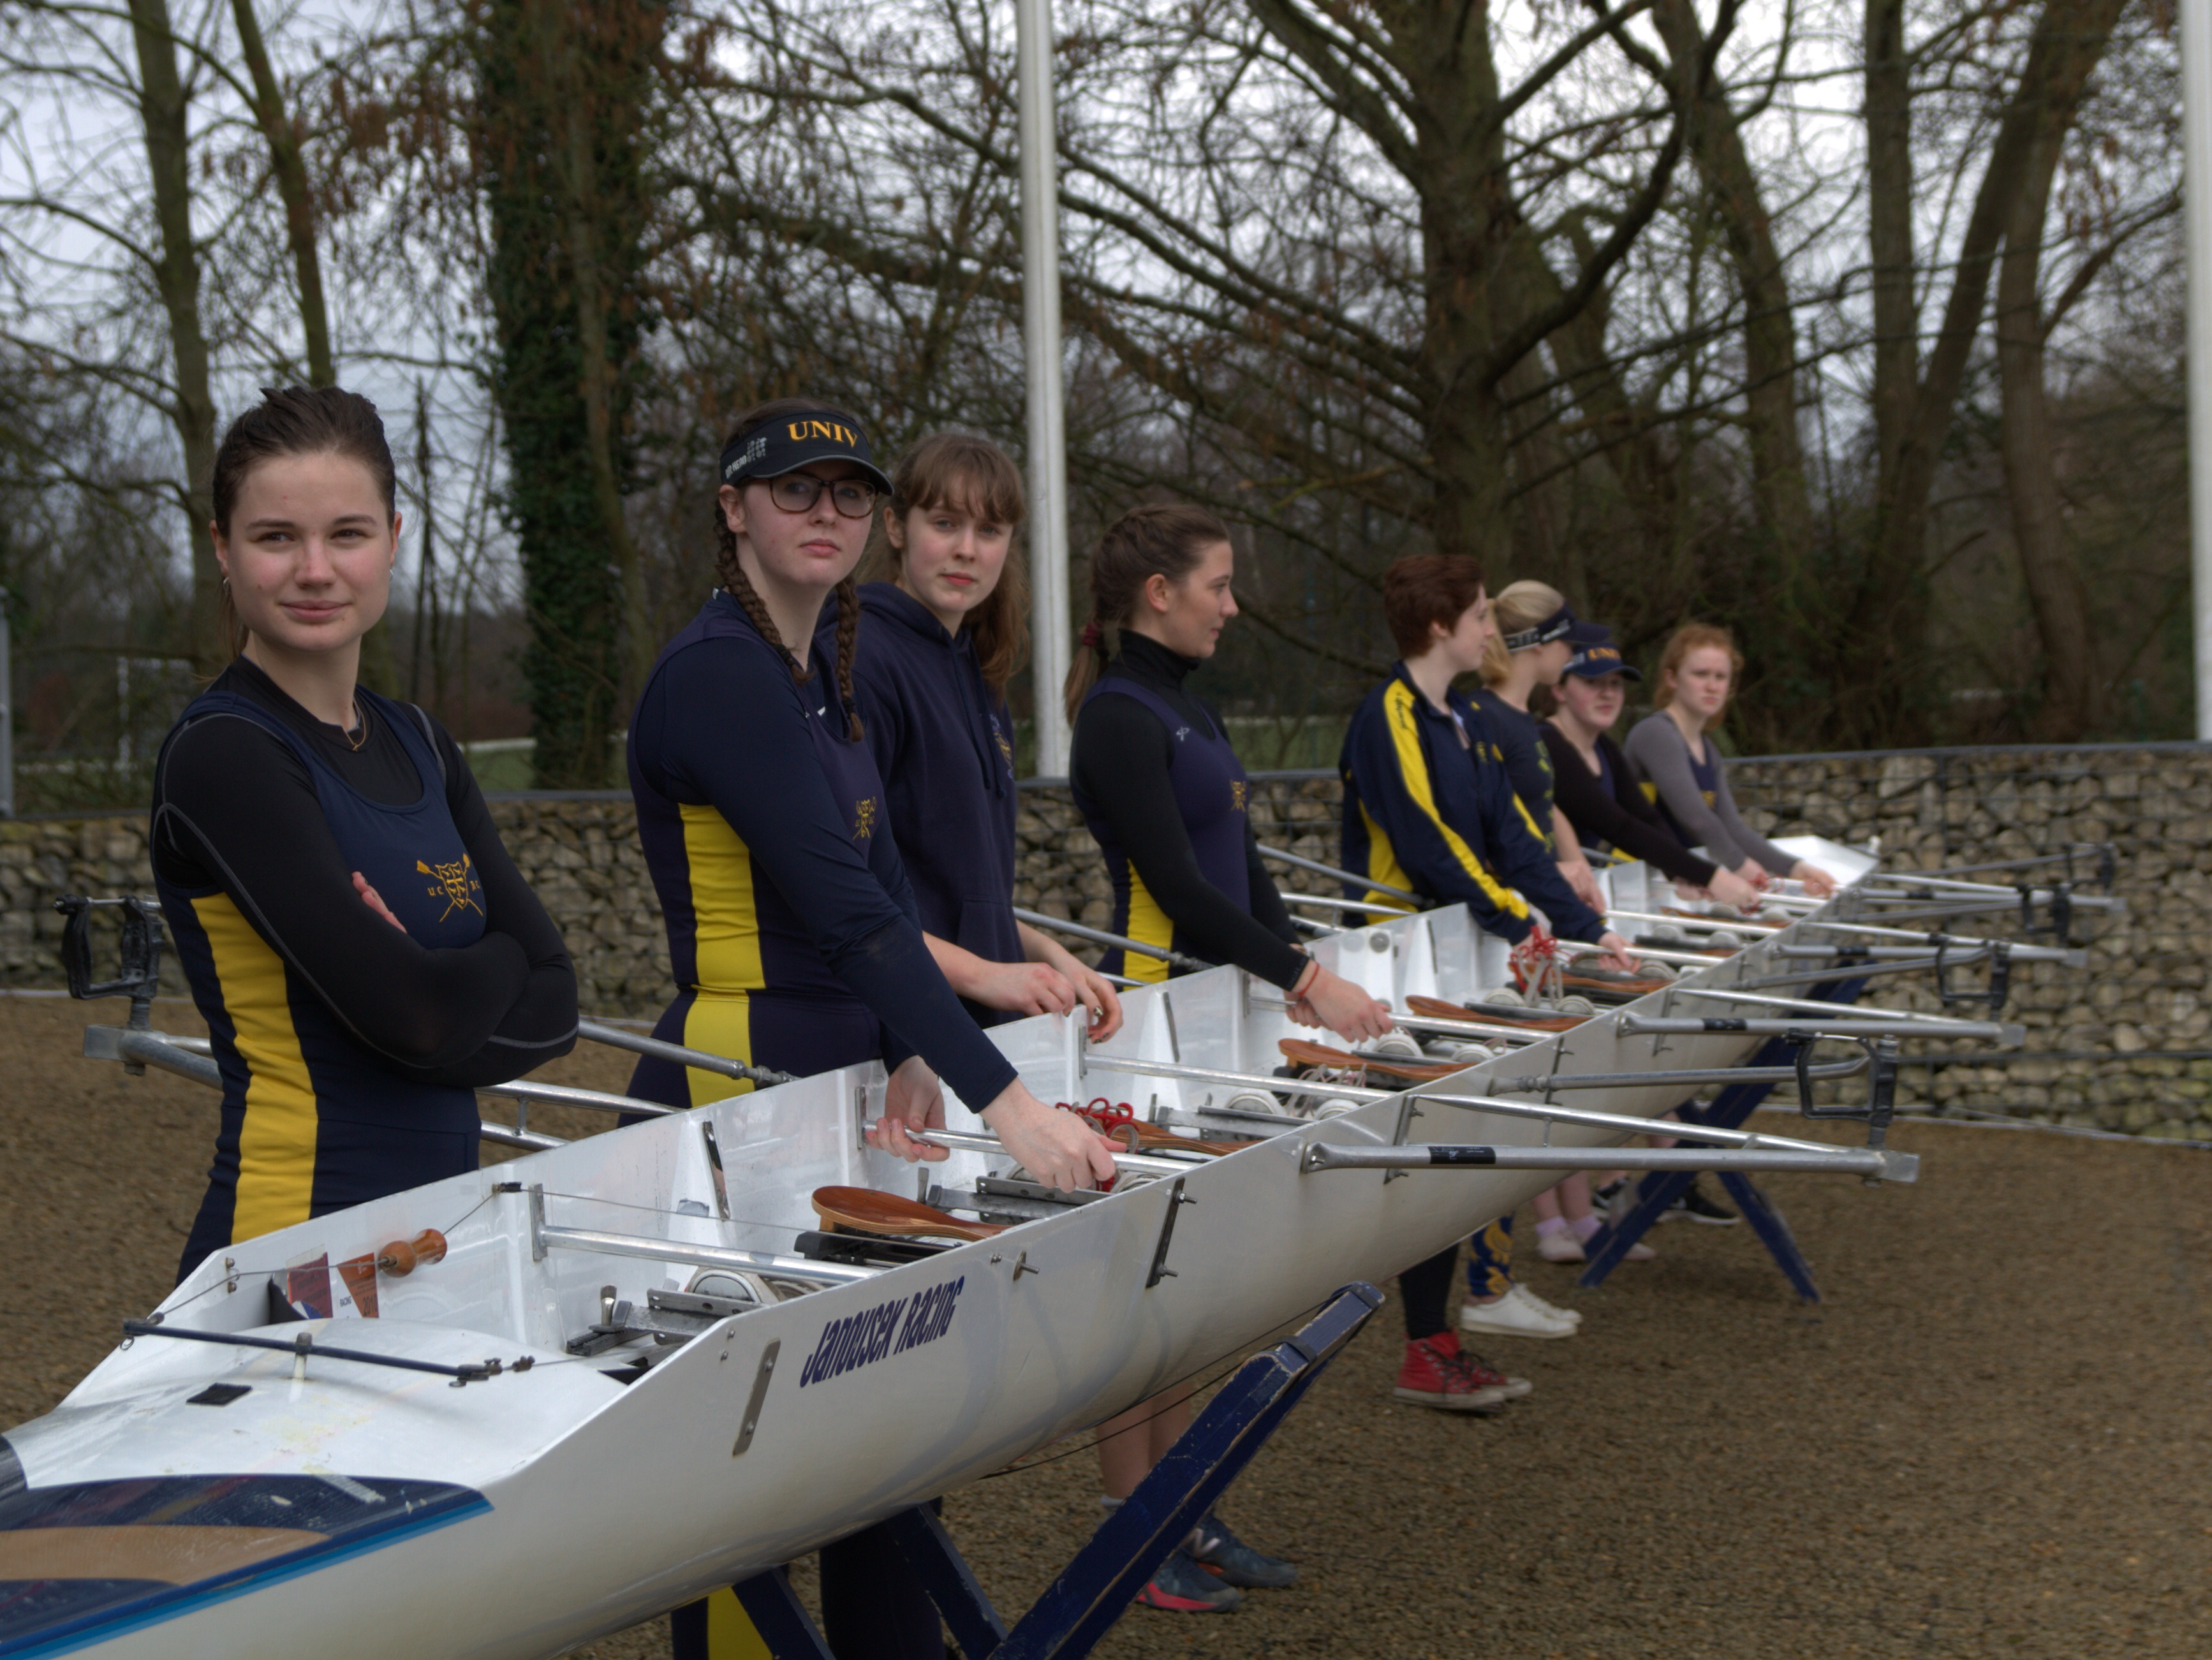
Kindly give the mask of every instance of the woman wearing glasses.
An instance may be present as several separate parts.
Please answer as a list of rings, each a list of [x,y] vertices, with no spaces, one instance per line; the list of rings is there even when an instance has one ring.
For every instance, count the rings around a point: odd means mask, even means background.
[[[939,1075],[981,1114],[1012,1157],[1036,1179],[1067,1190],[1112,1176],[1106,1144],[1076,1117],[1039,1102],[969,1016],[932,959],[885,817],[884,788],[863,734],[850,672],[860,609],[853,578],[878,501],[889,489],[855,417],[808,399],[766,404],[741,418],[723,452],[714,522],[720,587],[660,654],[632,717],[627,759],[644,850],[664,910],[678,994],[655,1029],[659,1037],[804,1076],[880,1057],[893,1073],[886,1113],[870,1141],[908,1158],[941,1157],[905,1133],[939,1118]],[[840,1660],[942,1656],[936,1611],[889,1538],[871,1529],[821,1553],[825,1633]],[[683,1108],[704,1104],[750,1085],[647,1059],[634,1073],[631,1093]],[[678,1655],[705,1655],[709,1616],[703,1602],[678,1612]],[[813,647],[817,622],[834,593],[837,616],[829,659]]]

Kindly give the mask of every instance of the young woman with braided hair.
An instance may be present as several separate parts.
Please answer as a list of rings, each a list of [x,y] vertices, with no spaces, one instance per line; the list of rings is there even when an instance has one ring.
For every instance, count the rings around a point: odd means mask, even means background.
[[[646,858],[664,909],[678,993],[655,1035],[761,1066],[809,1075],[879,1057],[893,1072],[884,1117],[868,1131],[872,1144],[908,1158],[944,1158],[906,1131],[943,1120],[938,1075],[985,1117],[1012,1157],[1038,1180],[1065,1190],[1087,1187],[1114,1174],[1107,1144],[1077,1117],[1039,1102],[969,1015],[931,958],[884,809],[884,791],[864,736],[850,670],[860,610],[853,581],[878,498],[889,490],[855,417],[811,400],[778,400],[741,417],[723,452],[714,521],[721,586],[662,652],[638,698],[627,760]],[[839,1660],[942,1660],[937,1612],[887,1534],[871,1529],[822,1551],[823,1622]],[[632,1094],[680,1107],[702,1104],[750,1085],[647,1059],[633,1074]],[[734,1602],[719,1616],[708,1608],[720,1594],[678,1612],[674,1634],[680,1660],[708,1655],[710,1632],[743,1628]],[[817,646],[817,627],[833,592],[839,607],[828,661]]]

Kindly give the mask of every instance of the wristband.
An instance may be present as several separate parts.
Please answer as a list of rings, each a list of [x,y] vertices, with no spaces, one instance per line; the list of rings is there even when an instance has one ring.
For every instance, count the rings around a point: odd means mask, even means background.
[[[1309,957],[1307,965],[1291,988],[1289,994],[1294,1000],[1303,998],[1320,973],[1321,966],[1317,960]]]

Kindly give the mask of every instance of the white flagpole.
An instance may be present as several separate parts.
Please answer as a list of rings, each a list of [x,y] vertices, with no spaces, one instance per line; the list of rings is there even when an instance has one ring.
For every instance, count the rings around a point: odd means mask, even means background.
[[[2189,493],[2192,573],[2192,607],[2197,738],[2212,741],[2212,0],[2182,0],[2180,9],[2184,76],[2184,155],[2185,213]]]
[[[1065,775],[1068,768],[1069,727],[1060,700],[1071,657],[1068,597],[1068,526],[1059,268],[1055,105],[1052,76],[1051,0],[1016,0],[1019,185],[1030,508],[1027,540],[1033,601],[1031,657],[1036,708],[1036,771],[1040,775]]]

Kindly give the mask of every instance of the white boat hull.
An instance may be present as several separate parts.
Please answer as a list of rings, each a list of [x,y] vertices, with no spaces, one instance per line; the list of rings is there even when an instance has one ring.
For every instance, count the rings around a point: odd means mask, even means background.
[[[970,1183],[993,1164],[973,1152],[919,1168],[864,1148],[857,1133],[883,1083],[872,1067],[822,1075],[525,1158],[285,1229],[208,1261],[161,1305],[172,1326],[317,1340],[448,1365],[499,1358],[506,1372],[471,1384],[317,1356],[297,1382],[289,1354],[144,1337],[112,1353],[52,1414],[8,1432],[0,1460],[0,1582],[68,1556],[21,1521],[26,1504],[115,1519],[80,1559],[152,1565],[128,1594],[87,1595],[73,1621],[0,1610],[0,1655],[294,1657],[307,1631],[323,1656],[548,1657],[806,1551],[982,1475],[1254,1345],[1352,1280],[1384,1280],[1552,1184],[1543,1172],[1299,1173],[1305,1143],[1431,1140],[1528,1146],[1547,1140],[1537,1121],[1429,1104],[1409,1138],[1390,1099],[1188,1168],[1162,1279],[1151,1273],[1173,1196],[1162,1180],[1055,1213],[994,1239],[722,1320],[623,1385],[604,1374],[621,1356],[574,1359],[564,1346],[598,1319],[604,1284],[632,1302],[690,1283],[687,1266],[562,1248],[533,1259],[532,1186],[552,1227],[649,1236],[677,1247],[790,1252],[817,1187]],[[993,1032],[1040,1096],[1196,1111],[1231,1088],[1114,1072],[1115,1056],[1267,1073],[1291,1026],[1236,970],[1218,970],[1127,995],[1125,1033],[1086,1057],[1067,1022],[1040,1017]],[[1500,983],[1501,956],[1454,910],[1324,940],[1318,953],[1380,994],[1461,997]],[[449,1239],[446,1260],[380,1282],[379,1318],[267,1325],[269,1279],[307,1256],[342,1262],[430,1226]],[[1758,1039],[1622,1037],[1611,1012],[1423,1092],[1480,1096],[1490,1074],[1734,1065]],[[1680,1085],[1578,1092],[1573,1105],[1649,1118],[1691,1093]],[[205,1514],[213,1572],[181,1568],[163,1529]],[[1683,983],[1759,972],[1765,941]],[[1550,1145],[1603,1146],[1619,1134],[1554,1124]],[[240,1562],[242,1517],[273,1536],[263,1558]],[[729,1220],[721,1219],[703,1124],[720,1149]],[[248,1387],[227,1405],[191,1404],[210,1383]],[[277,1526],[312,1511],[326,1531]],[[983,1128],[955,1102],[953,1127]]]

